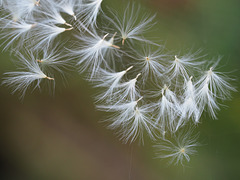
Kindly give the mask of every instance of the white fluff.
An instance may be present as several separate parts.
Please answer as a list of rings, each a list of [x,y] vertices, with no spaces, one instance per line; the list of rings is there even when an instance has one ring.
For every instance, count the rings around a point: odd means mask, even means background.
[[[41,13],[42,17],[38,20],[42,23],[47,24],[62,25],[66,25],[71,27],[71,25],[67,23],[65,19],[62,17],[60,9],[56,4],[48,4],[40,11],[38,12]]]
[[[101,8],[101,4],[103,0],[88,0],[87,2],[83,4],[83,6],[82,13],[84,17],[82,21],[87,27],[89,26],[93,27],[96,26],[96,22],[98,14],[102,11]]]
[[[170,62],[170,66],[168,69],[167,75],[168,73],[170,77],[170,79],[174,79],[179,77],[183,77],[184,81],[188,80],[190,78],[189,73],[191,74],[198,73],[201,65],[205,62],[198,59],[200,58],[198,54],[202,51],[198,51],[192,54],[193,53],[190,53],[185,55],[179,58],[178,55],[177,57],[176,55],[174,60]]]
[[[164,61],[166,61],[166,56],[167,55],[163,54],[161,47],[156,50],[152,50],[151,46],[143,46],[140,51],[135,51],[137,50],[132,49],[134,53],[133,57],[134,71],[136,68],[136,71],[141,72],[143,81],[144,84],[147,80],[149,80],[156,83],[157,82],[159,82],[163,76],[164,71],[165,73]]]
[[[137,98],[139,98],[140,94],[138,90],[138,87],[136,85],[137,80],[141,74],[140,72],[136,77],[126,82],[121,83],[118,87],[117,91],[113,94],[114,99],[115,99],[120,102],[123,102],[127,100],[132,101],[136,99]]]
[[[120,72],[111,72],[104,69],[99,69],[99,71],[96,76],[93,80],[96,83],[95,87],[102,87],[107,88],[107,90],[102,92],[101,94],[96,97],[96,100],[99,101],[106,99],[109,101],[113,100],[113,94],[117,89],[119,87],[120,81],[125,74],[131,69],[132,69],[133,65],[125,70]]]
[[[53,78],[49,77],[45,74],[43,73],[38,64],[35,58],[31,52],[27,52],[28,56],[29,57],[25,57],[20,53],[18,53],[19,60],[21,61],[24,71],[10,72],[3,74],[9,77],[5,77],[3,82],[1,83],[12,88],[13,90],[12,92],[14,93],[18,91],[19,91],[20,96],[21,100],[25,95],[27,89],[32,85],[33,85],[33,90],[37,88],[40,88],[40,84],[43,79],[50,80],[54,80]]]
[[[189,120],[191,118],[193,119],[194,123],[198,123],[200,118],[201,114],[198,108],[198,106],[196,100],[196,92],[195,87],[192,82],[192,75],[187,82],[186,80],[185,84],[184,82],[184,87],[183,102],[180,107],[181,107],[181,113],[180,118],[178,121],[176,128],[176,130],[181,126],[186,124]]]
[[[204,111],[206,106],[207,106],[211,116],[215,119],[217,118],[216,115],[216,111],[220,109],[217,103],[215,94],[213,93],[209,87],[210,79],[209,77],[211,73],[211,70],[206,72],[206,76],[205,74],[197,83],[198,86],[197,91],[197,103],[200,110],[202,112]]]
[[[2,49],[5,50],[10,46],[16,41],[17,41],[16,46],[16,48],[20,48],[24,45],[26,41],[31,35],[31,31],[35,28],[37,24],[33,22],[29,23],[24,21],[24,20],[13,21],[8,19],[3,18],[0,20],[1,22],[3,31],[0,32],[1,36],[1,38],[5,39],[5,40],[3,44],[5,43],[5,47]]]
[[[47,48],[43,48],[42,51],[38,51],[37,60],[37,61],[42,69],[45,71],[49,72],[53,71],[54,72],[56,71],[61,73],[61,75],[63,75],[65,71],[71,69],[69,68],[73,68],[71,60],[65,55],[62,53],[60,53],[61,48],[58,47],[62,47],[58,45],[56,46]],[[42,54],[40,57],[39,54]]]
[[[137,100],[131,101],[125,101],[124,103],[105,105],[98,105],[97,108],[102,111],[112,112],[114,114],[104,121],[110,122],[109,128],[114,129],[120,127],[118,126],[123,126],[129,118],[130,117],[132,116],[138,103],[142,98],[142,97]]]
[[[108,18],[108,19],[120,33],[121,34],[122,44],[123,46],[125,43],[125,41],[130,40],[130,41],[134,40],[146,42],[151,43],[151,41],[147,40],[143,37],[143,33],[150,29],[153,25],[153,20],[155,17],[155,15],[152,15],[144,13],[139,6],[136,9],[133,3],[132,5],[129,3],[125,10],[123,14],[120,15],[116,12],[112,12],[112,14],[113,18]],[[140,15],[141,17],[140,21],[138,20]]]
[[[164,85],[164,86],[161,90],[161,96],[159,100],[156,104],[154,104],[156,115],[156,124],[159,124],[161,132],[165,133],[167,128],[171,131],[175,131],[175,122],[178,117],[180,112],[180,108],[179,103],[177,99],[176,94],[172,91],[170,90],[168,86]]]
[[[71,55],[71,56],[76,57],[78,58],[78,62],[79,68],[81,73],[86,71],[87,69],[90,73],[90,79],[93,78],[94,74],[98,72],[100,67],[108,67],[108,64],[106,60],[109,56],[110,53],[114,53],[119,47],[114,45],[111,37],[110,40],[106,40],[108,34],[107,34],[102,37],[99,36],[95,33],[88,31],[90,33],[89,36],[76,36],[77,40],[78,40],[77,43],[74,48],[68,49]]]
[[[134,111],[131,117],[130,115],[123,126],[122,126],[120,131],[119,132],[120,136],[121,134],[121,138],[126,144],[127,142],[132,143],[138,138],[139,138],[139,140],[142,144],[144,143],[143,139],[143,135],[146,130],[148,136],[152,139],[154,139],[154,132],[156,128],[152,118],[151,115],[152,108],[148,105],[144,105],[146,106],[137,106]]]
[[[214,69],[218,63],[220,59],[213,65],[215,66],[211,67],[207,72],[206,70],[205,74],[198,80],[197,85],[198,87],[197,92],[198,90],[197,98],[198,104],[201,111],[204,111],[204,107],[207,106],[210,113],[213,118],[215,119],[217,118],[216,113],[216,111],[220,109],[217,101],[218,99],[223,100],[229,99],[231,96],[230,92],[235,91],[237,90],[226,80],[230,80],[232,79],[228,78],[222,73],[214,71]]]
[[[174,134],[172,135],[173,141],[172,143],[170,140],[165,139],[161,139],[159,143],[158,144],[154,146],[157,152],[156,155],[157,158],[165,158],[169,159],[169,164],[175,163],[173,164],[178,165],[179,163],[183,166],[185,161],[189,162],[190,160],[190,155],[192,155],[196,154],[196,147],[200,145],[197,141],[199,136],[199,134],[197,134],[193,135],[193,129],[188,129],[184,131],[182,131],[178,134]]]
[[[105,120],[109,123],[110,123],[109,128],[117,130],[117,131],[120,136],[120,140],[121,138],[125,143],[130,142],[130,143],[134,142],[138,137],[141,143],[143,143],[143,134],[145,130],[152,140],[153,138],[154,140],[154,131],[156,127],[155,126],[151,117],[150,113],[152,110],[151,106],[147,105],[141,106],[138,105],[138,103],[142,98],[142,97],[136,101],[131,101],[127,103],[107,105],[108,106],[96,106],[101,110],[111,112],[113,113],[109,118]]]
[[[30,18],[32,17],[35,10],[39,9],[40,1],[41,0],[11,0],[6,2],[4,7],[7,9],[9,9],[13,14],[14,15],[13,18],[14,21],[18,21],[21,18]]]
[[[31,41],[31,45],[29,46],[35,50],[40,48],[43,47],[47,48],[52,45],[52,44],[57,36],[64,32],[69,31],[73,29],[72,27],[67,28],[59,27],[53,24],[48,24],[38,23],[36,26],[36,27],[33,32],[34,36],[33,37],[34,41]]]
[[[232,79],[226,76],[224,73],[215,71],[215,67],[211,67],[205,74],[204,76],[203,76],[199,79],[198,84],[205,83],[209,83],[209,88],[210,90],[214,95],[217,98],[224,100],[231,98],[231,92],[237,90],[227,81],[232,81]]]
[[[55,3],[57,4],[57,5],[61,10],[74,18],[74,20],[77,20],[78,15],[82,12],[80,12],[82,9],[82,0],[61,0]]]

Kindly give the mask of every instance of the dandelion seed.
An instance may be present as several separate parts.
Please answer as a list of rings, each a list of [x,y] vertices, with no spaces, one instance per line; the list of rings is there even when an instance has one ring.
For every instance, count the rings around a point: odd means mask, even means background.
[[[136,66],[136,71],[141,71],[143,82],[144,84],[148,79],[153,81],[154,82],[159,82],[160,78],[165,70],[163,63],[161,60],[165,60],[166,56],[167,55],[163,54],[161,49],[160,48],[156,49],[158,50],[152,51],[150,46],[144,46],[142,49],[142,51],[137,51],[133,49],[131,50],[137,55],[133,56],[134,61],[134,66]]]
[[[154,25],[153,20],[155,17],[155,15],[151,15],[143,13],[139,11],[141,10],[139,5],[136,9],[133,3],[132,5],[129,3],[125,10],[123,14],[123,16],[118,14],[117,12],[111,12],[114,18],[108,18],[108,19],[120,33],[122,41],[122,45],[124,45],[126,40],[134,40],[152,43],[152,42],[147,40],[142,37],[142,34],[148,30]],[[140,21],[138,21],[140,13],[141,13],[141,17],[142,17]]]
[[[98,105],[97,108],[102,111],[112,112],[113,113],[110,117],[105,120],[106,122],[110,122],[110,124],[108,127],[111,129],[115,129],[119,127],[124,127],[128,121],[128,120],[132,118],[136,109],[137,104],[142,100],[142,98],[141,96],[138,100],[130,101],[122,103],[113,104],[109,105]]]
[[[154,105],[156,113],[156,124],[160,123],[159,124],[162,132],[165,132],[167,126],[171,131],[175,131],[175,121],[177,118],[180,112],[180,108],[179,103],[174,92],[171,91],[168,86],[164,85],[164,86],[161,91],[161,97],[159,101],[155,104]]]
[[[1,38],[7,39],[3,42],[6,43],[6,44],[3,50],[4,50],[8,49],[15,41],[19,42],[15,45],[18,46],[15,48],[21,48],[27,39],[31,36],[31,32],[30,31],[38,24],[32,22],[28,23],[23,20],[15,21],[17,22],[6,20],[8,19],[1,19],[1,23],[5,24],[1,33],[2,37]]]
[[[97,75],[96,74],[96,78],[91,81],[93,81],[97,82],[97,85],[94,87],[106,87],[109,89],[95,98],[99,101],[103,100],[107,98],[110,98],[109,102],[110,100],[111,102],[113,94],[115,90],[119,87],[120,81],[125,74],[134,67],[132,66],[121,72],[110,72],[103,69],[100,69]]]
[[[196,83],[198,87],[197,89],[198,93],[197,96],[197,100],[200,110],[203,111],[205,110],[204,107],[207,106],[211,116],[215,119],[217,118],[216,113],[217,110],[220,110],[217,100],[218,99],[225,100],[231,97],[230,91],[236,91],[236,89],[229,84],[226,80],[232,80],[224,75],[224,73],[216,72],[215,73],[214,69],[220,60],[219,58],[218,60],[213,67],[212,67],[207,71],[205,73],[198,81],[197,83]]]
[[[182,57],[175,56],[175,60],[171,62],[169,69],[167,73],[170,74],[170,79],[174,79],[179,77],[183,77],[185,81],[189,79],[190,78],[189,73],[192,74],[194,74],[194,70],[197,70],[197,72],[199,71],[199,67],[205,62],[203,61],[196,61],[202,56],[197,55],[202,51],[198,51],[194,53],[190,53]]]
[[[130,81],[122,83],[118,86],[118,88],[116,92],[114,92],[113,97],[119,101],[124,101],[128,100],[132,101],[139,97],[140,96],[138,91],[136,85],[137,80],[141,74],[140,72],[135,78],[130,80]]]
[[[12,72],[5,73],[6,76],[9,76],[7,77],[5,77],[3,82],[1,83],[13,89],[12,93],[19,91],[20,95],[20,99],[22,99],[25,95],[27,89],[32,85],[33,85],[33,90],[37,88],[40,88],[40,84],[43,79],[51,80],[51,81],[55,79],[51,77],[50,77],[43,73],[38,64],[35,60],[35,58],[31,52],[29,50],[27,53],[29,57],[27,58],[26,58],[20,53],[18,53],[19,59],[21,62],[24,69],[24,71]]]
[[[197,83],[198,84],[200,88],[205,84],[208,83],[210,91],[212,92],[215,97],[223,100],[230,99],[231,97],[231,92],[237,90],[227,81],[232,81],[232,79],[228,77],[223,73],[215,71],[215,68],[220,60],[220,57],[216,62],[213,67],[211,67],[206,73],[205,71],[205,75],[201,77]]]
[[[205,106],[207,106],[210,113],[213,118],[215,119],[217,118],[216,113],[217,110],[221,110],[220,109],[216,101],[216,98],[209,88],[209,79],[204,80],[199,86],[197,90],[197,102],[199,109],[201,113],[205,110]]]
[[[60,49],[58,44],[54,45],[54,47],[44,48],[43,48],[42,52],[37,54],[42,54],[42,56],[37,56],[37,62],[39,62],[39,64],[44,71],[56,71],[62,73],[60,74],[64,74],[64,70],[68,70],[72,67],[70,59],[67,59],[67,56],[62,54],[63,53],[59,53]]]
[[[33,31],[34,36],[35,37],[33,37],[35,41],[34,42],[33,40],[34,44],[31,43],[32,48],[35,50],[41,48],[39,47],[43,47],[47,48],[52,45],[53,42],[58,35],[62,33],[67,31],[71,31],[73,28],[74,27],[66,28],[58,27],[58,26],[51,24],[46,24],[38,23],[36,28],[35,29],[34,33]]]
[[[184,131],[180,132],[177,136],[176,134],[172,135],[174,143],[166,139],[162,139],[160,143],[154,146],[156,148],[157,154],[156,158],[165,158],[170,159],[169,164],[175,163],[173,164],[178,165],[179,163],[182,165],[184,165],[184,161],[190,162],[190,156],[196,154],[196,147],[200,145],[197,141],[199,136],[199,134],[193,135],[193,128],[192,130],[191,128],[186,131]]]
[[[181,126],[184,125],[192,116],[192,118],[196,124],[197,122],[198,124],[201,114],[198,108],[196,100],[196,92],[195,87],[192,82],[192,76],[191,76],[188,81],[185,82],[184,87],[183,104],[182,102],[180,109],[181,107],[181,115],[179,120],[178,121],[177,125],[176,130]]]
[[[138,137],[139,139],[139,140],[142,144],[144,143],[143,139],[143,135],[144,131],[146,131],[150,138],[153,139],[154,139],[154,131],[156,127],[155,126],[150,115],[150,114],[152,110],[150,106],[149,105],[145,105],[145,106],[136,107],[134,111],[132,116],[129,117],[129,119],[125,120],[126,122],[122,127],[119,133],[120,134],[122,141],[123,139],[126,144],[128,142],[133,143]]]
[[[98,72],[100,67],[108,67],[108,62],[106,61],[107,57],[111,56],[112,57],[111,53],[114,53],[118,48],[113,44],[111,38],[109,41],[105,40],[108,35],[107,33],[103,38],[102,38],[96,34],[90,32],[91,34],[90,35],[92,36],[75,36],[78,40],[79,44],[75,46],[75,50],[74,48],[68,49],[72,56],[75,57],[79,57],[80,60],[79,60],[78,64],[80,68],[80,72],[84,72],[87,70],[91,71],[90,79],[94,77],[95,73]]]

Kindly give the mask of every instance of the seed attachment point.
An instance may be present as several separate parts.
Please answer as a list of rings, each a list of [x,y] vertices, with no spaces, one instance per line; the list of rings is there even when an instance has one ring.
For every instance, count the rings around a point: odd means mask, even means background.
[[[47,76],[45,78],[49,80],[53,80],[55,79]]]
[[[40,4],[40,0],[39,0],[35,2],[35,6],[39,6]]]
[[[126,72],[132,69],[134,67],[132,66],[131,66],[125,70]]]
[[[123,38],[122,41],[122,45],[126,44],[125,43],[126,38]]]
[[[72,14],[73,17],[76,22],[77,18],[75,14]]]
[[[65,28],[64,32],[65,31],[69,31],[73,29],[73,27],[69,27],[71,28]]]
[[[72,27],[72,25],[68,23],[65,22],[64,25],[71,27]]]

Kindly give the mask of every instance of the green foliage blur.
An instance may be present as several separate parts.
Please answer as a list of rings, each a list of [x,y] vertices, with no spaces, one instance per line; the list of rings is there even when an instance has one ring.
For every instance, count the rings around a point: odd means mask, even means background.
[[[167,166],[167,161],[155,158],[153,143],[146,138],[144,146],[135,143],[131,145],[121,143],[113,132],[105,128],[105,124],[100,122],[104,115],[94,110],[93,97],[96,91],[76,73],[69,75],[66,87],[61,84],[56,84],[56,92],[54,96],[50,95],[46,92],[35,92],[27,94],[23,102],[19,100],[17,95],[11,95],[10,89],[0,86],[0,162],[1,168],[0,179],[5,180],[11,179],[38,180],[141,180],[240,180],[240,96],[239,92],[233,93],[233,99],[224,103],[218,115],[218,120],[213,120],[207,115],[202,118],[202,122],[198,127],[200,134],[200,146],[196,155],[191,157],[191,161],[185,167],[179,166]],[[221,63],[221,72],[229,72],[236,77],[235,85],[239,90],[240,84],[239,78],[240,72],[240,0],[138,0],[134,1],[141,4],[153,13],[157,13],[157,23],[152,31],[146,35],[162,42],[173,54],[179,52],[183,53],[200,49],[207,54],[206,60],[210,60],[214,57],[223,56]],[[16,69],[10,56],[10,52],[1,52],[0,57],[0,77],[2,78],[4,72],[12,71]],[[129,1],[115,0],[103,0],[102,6],[105,11],[107,6],[116,10],[123,8]]]

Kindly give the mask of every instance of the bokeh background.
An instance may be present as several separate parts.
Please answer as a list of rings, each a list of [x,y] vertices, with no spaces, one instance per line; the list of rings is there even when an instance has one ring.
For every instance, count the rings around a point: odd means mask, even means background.
[[[99,121],[104,117],[94,109],[93,100],[94,89],[77,75],[73,73],[69,79],[66,87],[61,85],[57,87],[55,95],[51,96],[47,93],[37,91],[27,95],[22,103],[16,95],[11,95],[10,90],[2,86],[0,88],[0,179],[5,180],[49,180],[169,180],[240,180],[240,97],[239,92],[233,93],[233,99],[228,101],[218,114],[218,120],[213,120],[206,116],[198,128],[201,134],[200,141],[203,145],[198,148],[198,154],[192,157],[186,167],[176,166],[167,166],[167,161],[154,158],[154,150],[150,141],[146,139],[144,146],[140,146],[136,143],[131,145],[122,143],[112,131],[106,129]],[[232,72],[234,76],[238,78],[240,74],[240,0],[135,0],[150,11],[158,13],[156,19],[158,23],[150,36],[162,40],[168,50],[177,52],[189,49],[201,49],[208,54],[209,60],[222,54],[223,58],[221,64],[225,66],[220,71]],[[0,77],[4,73],[15,69],[8,52],[1,52],[0,57]],[[108,6],[117,10],[125,6],[128,1],[116,0],[103,0],[103,9]],[[237,78],[235,85],[239,90],[240,82]]]

